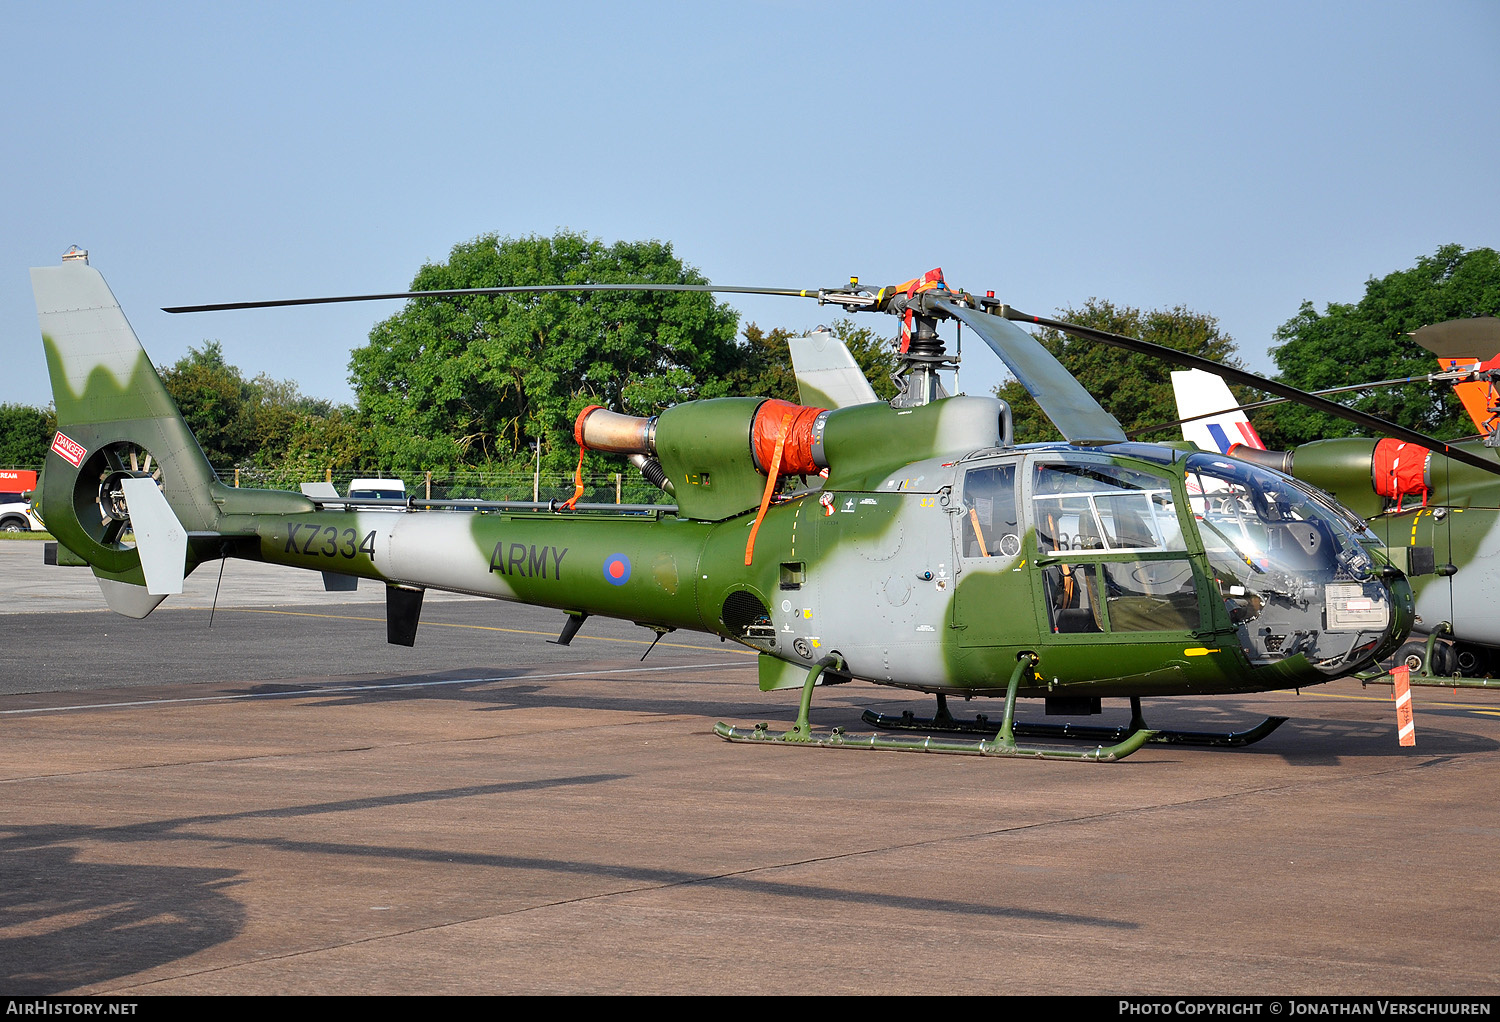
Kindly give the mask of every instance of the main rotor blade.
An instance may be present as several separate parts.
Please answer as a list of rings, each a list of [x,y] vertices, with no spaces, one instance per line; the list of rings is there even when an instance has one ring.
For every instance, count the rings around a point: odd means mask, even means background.
[[[616,284],[578,284],[513,286],[425,291],[416,291],[348,296],[331,296],[295,299],[225,303],[163,308],[164,312],[175,314],[182,313],[252,309],[431,297],[435,298],[488,295],[561,292],[634,291],[703,292],[754,294],[818,298],[821,289],[797,289],[685,284],[620,283]]]
[[[1001,305],[1000,313],[1005,319],[1032,323],[1135,352],[1154,356],[1175,364],[1216,374],[1228,381],[1261,390],[1356,424],[1370,431],[1440,452],[1450,459],[1500,476],[1500,463],[1383,419],[1310,394],[1296,388],[1181,351],[1138,339],[1076,324],[1024,314],[1008,306]]]
[[[1465,382],[1478,378],[1476,373],[1468,370],[1454,370],[1425,375],[1390,379],[1317,390],[1308,393],[1314,396],[1320,396],[1374,388],[1418,383]],[[1248,411],[1294,401],[1287,397],[1278,397],[1239,405],[1168,422],[1154,424],[1129,431],[1128,436],[1132,439],[1161,430],[1237,411]]]
[[[1004,362],[1070,444],[1088,445],[1122,442],[1127,439],[1122,427],[1034,336],[999,317],[941,299],[932,304],[977,332]]]

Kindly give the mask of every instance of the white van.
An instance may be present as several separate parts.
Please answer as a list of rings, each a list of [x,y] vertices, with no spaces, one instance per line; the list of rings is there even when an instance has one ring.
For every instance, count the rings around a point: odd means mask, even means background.
[[[29,501],[25,500],[20,492],[0,491],[0,531],[13,532],[43,531],[45,527],[35,513]]]

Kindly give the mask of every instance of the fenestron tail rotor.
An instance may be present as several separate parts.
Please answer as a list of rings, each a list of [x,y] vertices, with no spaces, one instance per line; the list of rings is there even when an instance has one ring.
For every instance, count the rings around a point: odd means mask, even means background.
[[[131,526],[131,514],[124,484],[125,479],[150,479],[159,491],[163,483],[161,469],[149,451],[130,441],[117,441],[97,449],[79,475],[79,485],[75,493],[75,508],[79,521],[96,541],[105,546],[123,549],[128,545],[123,538]]]

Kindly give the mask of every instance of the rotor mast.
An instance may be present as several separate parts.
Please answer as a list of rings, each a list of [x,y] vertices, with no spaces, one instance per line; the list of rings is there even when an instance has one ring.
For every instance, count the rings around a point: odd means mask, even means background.
[[[957,370],[961,356],[948,354],[944,340],[936,331],[940,316],[927,296],[957,297],[948,291],[940,268],[935,268],[923,276],[873,293],[860,287],[858,277],[851,277],[848,289],[826,290],[818,292],[819,304],[837,304],[849,311],[879,311],[903,317],[896,367],[890,376],[898,391],[890,403],[897,408],[919,407],[949,396],[938,375],[944,369]]]

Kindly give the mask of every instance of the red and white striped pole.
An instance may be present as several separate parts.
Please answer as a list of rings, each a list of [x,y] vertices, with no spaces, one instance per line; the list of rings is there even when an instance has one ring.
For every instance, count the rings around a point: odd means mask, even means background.
[[[1393,685],[1393,693],[1396,709],[1399,745],[1406,747],[1415,746],[1414,715],[1409,680],[1410,668],[1403,665],[1392,669]]]

